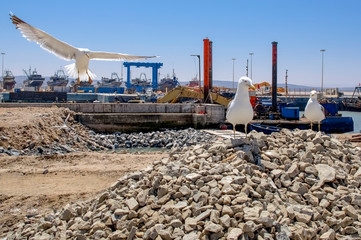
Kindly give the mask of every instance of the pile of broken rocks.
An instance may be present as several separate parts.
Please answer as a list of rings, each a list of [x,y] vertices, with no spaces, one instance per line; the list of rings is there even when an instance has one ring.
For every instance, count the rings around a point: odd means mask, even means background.
[[[94,198],[86,201],[69,204],[59,211],[49,215],[32,217],[17,225],[17,229],[8,235],[8,239],[66,239],[155,239],[159,240],[184,239],[278,239],[341,239],[347,235],[347,239],[356,239],[361,233],[361,150],[348,143],[342,143],[330,136],[308,130],[284,131],[269,135],[253,132],[246,139],[204,143],[198,145],[181,148],[173,148],[168,157],[161,160],[141,171],[135,172],[121,178],[108,189]]]

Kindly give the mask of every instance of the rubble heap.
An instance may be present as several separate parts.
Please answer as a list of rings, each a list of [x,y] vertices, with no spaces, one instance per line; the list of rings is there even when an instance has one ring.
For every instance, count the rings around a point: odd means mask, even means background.
[[[16,108],[10,109],[5,113],[3,108],[2,120],[0,128],[0,153],[5,153],[9,155],[22,155],[49,154],[64,153],[74,151],[82,151],[87,150],[86,144],[90,144],[93,142],[89,138],[89,129],[74,120],[75,112],[65,108],[59,108],[55,107],[49,108],[32,108]]]
[[[96,134],[92,132],[91,136],[94,142],[109,149],[126,148],[142,148],[146,147],[159,148],[165,148],[169,149],[173,147],[184,147],[198,144],[202,142],[208,142],[214,139],[214,135],[204,132],[198,131],[192,128],[188,128],[186,129],[176,130],[170,129],[166,129],[162,131],[141,132],[129,133],[125,133],[117,132],[113,134]]]
[[[361,235],[361,150],[348,143],[342,143],[327,135],[310,131],[284,131],[267,135],[252,132],[247,140],[208,143],[182,148],[173,148],[169,156],[141,171],[122,177],[107,190],[88,201],[69,204],[59,211],[46,216],[37,216],[17,225],[17,230],[10,234],[7,239],[63,239],[67,238],[82,239],[185,239],[226,239],[230,240],[243,239],[339,239],[346,235],[350,239]]]
[[[18,116],[13,116],[18,111],[11,111],[5,112],[3,122],[0,122],[0,154],[3,153],[10,155],[44,155],[63,154],[71,152],[115,150],[119,148],[143,148],[147,147],[158,148],[167,148],[188,146],[197,144],[201,142],[209,142],[214,136],[204,132],[200,132],[191,128],[180,130],[173,130],[167,129],[163,131],[155,131],[144,133],[132,133],[128,134],[124,133],[104,134],[96,133],[78,122],[74,119],[76,113],[65,108],[52,107],[43,109],[35,108],[24,108],[19,112],[29,113]],[[4,124],[20,117],[26,118],[16,120],[20,122],[16,124]],[[29,115],[31,115],[31,119],[26,119]]]

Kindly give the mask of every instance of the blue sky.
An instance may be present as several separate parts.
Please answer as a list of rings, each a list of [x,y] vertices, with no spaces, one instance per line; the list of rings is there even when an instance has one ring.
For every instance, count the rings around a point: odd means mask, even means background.
[[[50,76],[60,67],[71,63],[58,58],[42,49],[36,44],[25,39],[9,20],[10,11],[26,22],[76,47],[81,47],[96,51],[103,51],[125,53],[137,55],[160,55],[158,59],[147,60],[153,62],[161,62],[165,65],[160,69],[161,77],[172,73],[173,68],[180,81],[190,81],[198,72],[198,60],[190,55],[195,54],[203,54],[203,38],[208,37],[213,43],[213,74],[215,80],[232,80],[232,58],[236,58],[235,65],[235,79],[246,74],[245,70],[246,62],[250,52],[254,52],[253,61],[253,82],[271,81],[271,41],[278,41],[278,83],[284,83],[285,70],[288,69],[288,83],[319,87],[321,83],[321,49],[326,49],[324,61],[324,87],[353,87],[361,81],[361,1],[356,0],[340,1],[329,0],[277,1],[264,0],[244,1],[173,1],[169,0],[107,1],[41,1],[19,1],[1,1],[0,16],[0,51],[5,53],[5,69],[9,69],[16,75],[23,75],[22,69],[28,69],[30,65],[46,76]],[[120,75],[121,62],[91,61],[90,68],[98,77],[110,77],[111,72],[116,72]],[[137,77],[142,71],[150,77],[150,69],[135,69],[131,72]]]

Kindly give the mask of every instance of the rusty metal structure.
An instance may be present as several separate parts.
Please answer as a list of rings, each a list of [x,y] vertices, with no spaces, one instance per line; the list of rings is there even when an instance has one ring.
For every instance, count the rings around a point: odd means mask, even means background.
[[[209,97],[209,93],[213,86],[213,75],[212,56],[212,41],[211,41],[207,38],[205,39],[203,39],[204,47],[203,49],[204,53],[204,90],[203,88],[204,95],[203,93],[204,98],[204,102],[206,102],[210,100]]]
[[[272,106],[271,110],[275,112],[277,111],[277,45],[278,43],[274,41],[273,43],[272,41]]]

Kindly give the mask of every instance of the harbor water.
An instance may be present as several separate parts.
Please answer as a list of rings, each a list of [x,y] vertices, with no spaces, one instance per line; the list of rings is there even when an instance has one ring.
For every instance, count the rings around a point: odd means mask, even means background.
[[[354,133],[360,133],[361,131],[361,112],[344,111],[340,111],[338,112],[342,114],[342,116],[347,117],[352,117],[354,124]]]

